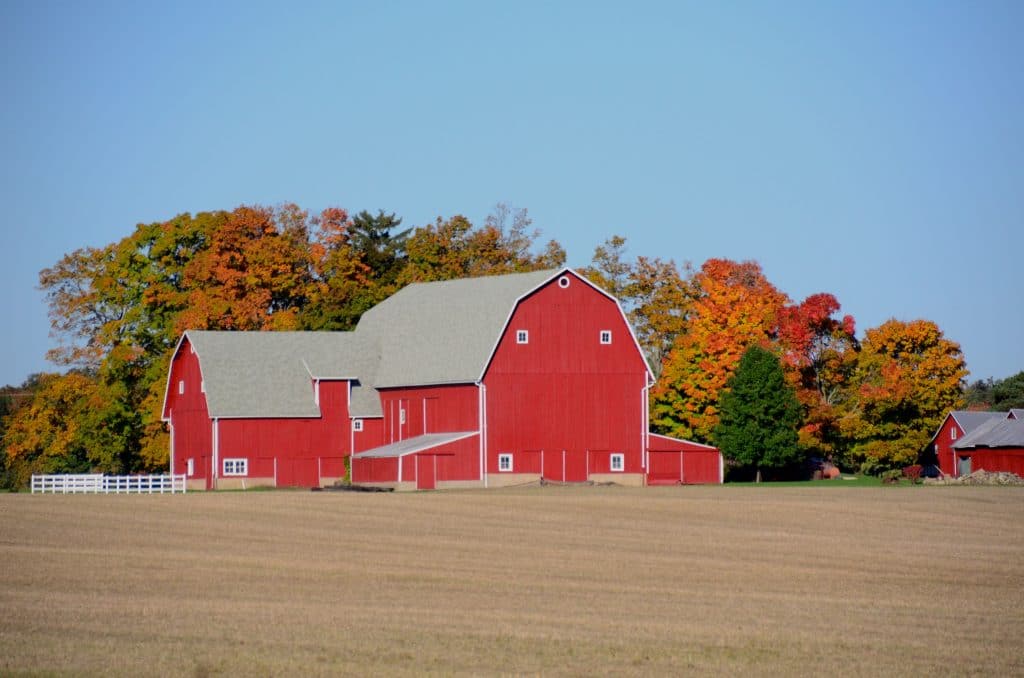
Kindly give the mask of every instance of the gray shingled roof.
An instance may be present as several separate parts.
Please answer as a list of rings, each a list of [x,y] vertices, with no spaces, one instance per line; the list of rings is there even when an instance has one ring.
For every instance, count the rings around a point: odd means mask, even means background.
[[[313,393],[312,379],[354,379],[349,413],[354,417],[381,417],[381,404],[376,388],[479,381],[516,301],[556,276],[562,269],[410,285],[365,313],[354,332],[254,332],[186,331],[186,335],[198,354],[211,417],[320,417]]]
[[[366,312],[359,321],[355,332],[378,344],[382,358],[374,386],[387,387],[473,382],[480,379],[516,300],[554,277],[560,270],[547,270],[536,272],[416,284],[410,285]]]
[[[374,350],[353,333],[343,332],[234,332],[193,330],[185,333],[198,355],[205,386],[210,417],[319,417],[320,412],[314,398],[312,383],[313,378],[372,378],[376,358]],[[371,388],[353,388],[352,416],[380,416],[379,398]]]
[[[996,413],[1000,417],[991,419],[976,428],[953,445],[953,449],[968,449],[980,447],[994,448],[999,447],[1024,447],[1024,420],[1007,419],[1003,413]]]
[[[1009,410],[1009,413],[1013,415],[1015,419],[1024,421],[1024,408],[1013,408]]]
[[[468,432],[434,433],[425,434],[354,454],[354,458],[383,458],[404,456],[420,452],[479,434],[475,431]]]

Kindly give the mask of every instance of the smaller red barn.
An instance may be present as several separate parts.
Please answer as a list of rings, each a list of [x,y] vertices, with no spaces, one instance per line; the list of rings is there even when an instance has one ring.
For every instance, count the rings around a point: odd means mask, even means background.
[[[648,441],[648,470],[647,481],[648,485],[700,484],[714,483],[722,483],[724,474],[723,457],[716,447],[656,434],[650,434]]]
[[[962,476],[981,469],[991,472],[1010,472],[1024,477],[1024,420],[1017,419],[1012,411],[1004,418],[994,418],[987,421],[955,443],[953,449],[957,457],[957,475]]]
[[[931,455],[926,455],[921,462],[937,464],[944,474],[955,477],[959,475],[959,460],[953,446],[979,427],[990,421],[1006,419],[1007,414],[1002,412],[951,411],[944,420],[930,442],[929,448],[934,455],[934,459],[927,458]]]

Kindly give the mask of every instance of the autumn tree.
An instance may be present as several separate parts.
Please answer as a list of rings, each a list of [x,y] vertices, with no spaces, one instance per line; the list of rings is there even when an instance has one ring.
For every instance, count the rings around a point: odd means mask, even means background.
[[[945,416],[961,402],[963,383],[967,371],[959,345],[945,338],[935,323],[925,320],[906,322],[893,319],[866,332],[851,380],[850,397],[844,404],[840,426],[852,445],[847,463],[860,465],[864,470],[871,472],[904,466],[913,463]]]
[[[709,259],[691,279],[693,297],[684,327],[666,358],[660,380],[651,390],[651,412],[653,425],[659,432],[708,442],[719,419],[719,399],[748,346],[770,342],[773,338],[776,319],[779,312],[790,300],[769,282],[756,261],[738,262],[722,259]]]
[[[536,235],[527,233],[519,227],[503,230],[500,221],[493,221],[480,228],[475,228],[467,218],[457,215],[449,219],[438,218],[435,223],[415,229],[406,242],[407,264],[397,279],[401,285],[416,282],[422,282],[530,271],[558,267],[564,264],[565,252],[557,242],[550,240],[542,251],[535,253],[532,248]]]
[[[728,382],[720,401],[719,420],[713,431],[713,439],[725,458],[754,471],[759,482],[763,470],[778,471],[797,462],[800,458],[797,429],[801,418],[801,407],[775,353],[761,346],[751,345],[744,353]]]
[[[798,399],[803,407],[802,424],[799,431],[801,448],[809,454],[831,457],[842,449],[843,439],[839,425],[839,407],[847,396],[859,346],[855,333],[854,319],[850,314],[837,319],[840,304],[832,294],[821,293],[808,296],[803,302],[781,308],[778,314],[776,334],[788,380],[795,388]]]

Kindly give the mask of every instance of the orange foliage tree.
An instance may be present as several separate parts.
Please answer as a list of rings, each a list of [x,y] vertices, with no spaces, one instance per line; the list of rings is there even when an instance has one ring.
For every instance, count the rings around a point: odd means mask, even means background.
[[[849,463],[860,463],[866,472],[900,467],[914,462],[947,413],[960,405],[967,370],[959,345],[945,338],[935,323],[925,320],[906,322],[893,319],[866,332],[855,366],[848,400],[842,405],[843,413],[840,424],[851,445]]]
[[[752,261],[738,262],[722,259],[709,259],[691,279],[694,296],[683,331],[666,357],[660,379],[651,391],[652,424],[659,432],[708,442],[719,419],[718,400],[747,348],[755,344],[767,345],[772,341],[776,317],[789,299],[766,279],[758,263]]]

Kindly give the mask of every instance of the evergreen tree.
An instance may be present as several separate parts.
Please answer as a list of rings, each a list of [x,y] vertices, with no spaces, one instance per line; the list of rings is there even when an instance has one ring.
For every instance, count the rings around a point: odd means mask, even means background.
[[[744,353],[734,374],[727,383],[727,390],[720,399],[720,418],[713,434],[714,440],[725,457],[755,471],[759,481],[763,470],[779,470],[797,461],[799,456],[797,430],[801,417],[801,408],[792,386],[787,382],[778,357],[773,353],[757,345],[752,345]]]

